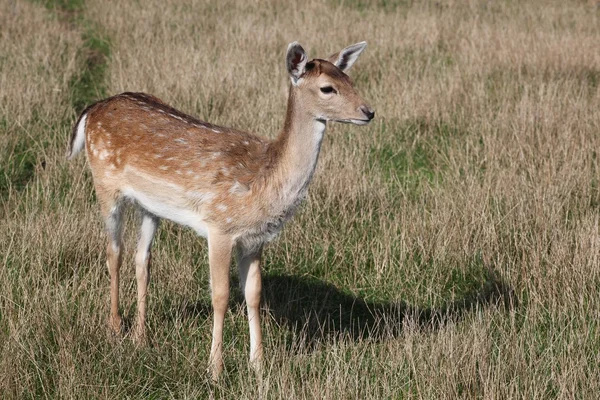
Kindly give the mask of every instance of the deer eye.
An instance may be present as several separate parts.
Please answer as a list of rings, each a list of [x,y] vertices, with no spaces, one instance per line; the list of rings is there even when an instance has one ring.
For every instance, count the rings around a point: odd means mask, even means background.
[[[332,87],[330,86],[320,87],[320,91],[325,94],[335,93],[335,89]]]

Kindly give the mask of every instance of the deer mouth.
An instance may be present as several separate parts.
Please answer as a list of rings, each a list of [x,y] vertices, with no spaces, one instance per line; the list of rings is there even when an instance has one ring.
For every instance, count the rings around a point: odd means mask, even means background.
[[[371,123],[371,119],[339,119],[341,120],[336,120],[334,121],[348,124],[363,125],[367,125],[370,121]]]

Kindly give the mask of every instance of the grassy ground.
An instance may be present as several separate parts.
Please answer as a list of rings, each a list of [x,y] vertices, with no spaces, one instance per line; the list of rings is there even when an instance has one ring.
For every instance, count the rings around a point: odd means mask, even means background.
[[[337,0],[290,3],[274,1],[226,2],[32,1],[0,1],[0,398],[518,398],[596,398],[600,390],[600,160],[600,10],[593,1],[437,2]],[[84,104],[124,90],[151,92],[182,110],[212,122],[273,136],[282,124],[288,84],[283,61],[287,43],[298,39],[312,55],[322,57],[363,39],[370,45],[351,73],[359,92],[377,109],[376,120],[369,127],[330,126],[325,139],[319,167],[305,206],[266,252],[263,318],[266,349],[266,369],[259,377],[248,369],[249,336],[239,290],[233,293],[225,331],[225,376],[215,385],[206,373],[211,325],[206,244],[189,230],[164,222],[155,243],[148,321],[151,345],[137,349],[129,338],[112,338],[106,330],[109,282],[104,259],[105,238],[84,156],[70,163],[63,158],[72,124]],[[127,325],[135,319],[135,281],[131,251],[122,270],[122,309]],[[134,248],[136,214],[131,212],[125,248]]]

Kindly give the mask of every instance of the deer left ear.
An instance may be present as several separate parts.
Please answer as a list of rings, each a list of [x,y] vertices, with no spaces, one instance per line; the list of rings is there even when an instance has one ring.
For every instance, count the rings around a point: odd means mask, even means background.
[[[301,45],[297,42],[293,42],[288,45],[286,60],[287,69],[293,84],[297,85],[301,75],[305,72],[305,68],[307,61],[307,56],[304,50]]]
[[[331,55],[327,60],[337,66],[341,70],[345,72],[351,68],[358,58],[361,53],[362,53],[368,44],[364,41],[359,43],[349,46],[345,48],[338,53]]]

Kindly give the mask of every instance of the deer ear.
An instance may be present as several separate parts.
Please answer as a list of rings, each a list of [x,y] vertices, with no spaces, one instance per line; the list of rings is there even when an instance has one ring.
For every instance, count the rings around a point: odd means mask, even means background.
[[[345,72],[350,69],[364,49],[366,48],[367,44],[365,41],[349,46],[345,48],[338,53],[331,55],[327,60],[337,66],[341,70]]]
[[[297,42],[293,42],[288,45],[286,60],[287,69],[290,76],[293,84],[297,85],[301,75],[305,72],[305,68],[307,61],[307,56],[304,50],[301,45]]]

